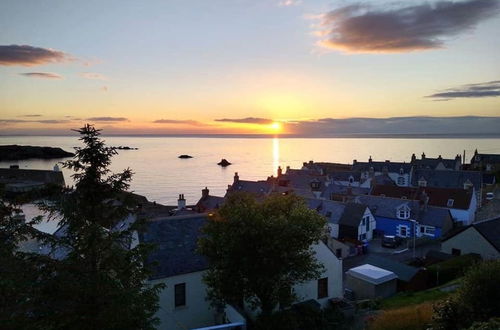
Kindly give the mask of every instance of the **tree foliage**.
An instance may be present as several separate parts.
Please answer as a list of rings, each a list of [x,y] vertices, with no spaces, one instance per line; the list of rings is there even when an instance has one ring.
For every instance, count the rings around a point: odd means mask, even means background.
[[[459,288],[456,293],[450,298],[440,303],[435,306],[434,320],[439,329],[455,329],[466,328],[475,322],[485,322],[494,317],[500,317],[500,308],[498,308],[500,299],[500,286],[498,286],[498,277],[500,273],[500,261],[485,261],[468,270],[462,280]]]
[[[132,245],[134,232],[141,225],[141,221],[134,221],[135,206],[131,194],[126,193],[132,176],[130,168],[115,174],[110,172],[111,159],[116,153],[115,148],[107,147],[100,137],[100,132],[89,124],[79,130],[83,147],[77,148],[73,159],[63,163],[63,166],[74,171],[75,186],[63,189],[56,200],[40,204],[41,209],[47,212],[49,219],[58,219],[59,229],[54,235],[42,235],[34,233],[48,252],[46,256],[39,256],[36,263],[28,263],[32,268],[36,266],[34,288],[29,291],[29,310],[21,315],[29,320],[27,328],[40,329],[153,329],[157,321],[154,315],[158,308],[158,293],[162,286],[147,284],[149,272],[144,266],[150,247],[139,244]],[[11,229],[22,235],[22,231],[11,226]]]
[[[243,193],[235,193],[230,195],[222,207],[212,216],[203,230],[204,235],[199,242],[199,251],[208,258],[209,268],[204,279],[209,287],[209,295],[214,301],[234,304],[242,306],[243,302],[249,303],[255,308],[259,307],[263,315],[269,315],[278,304],[288,305],[295,297],[292,289],[294,285],[319,277],[324,268],[316,259],[310,245],[317,243],[323,236],[325,225],[325,219],[313,210],[309,209],[301,198],[293,195],[273,195],[260,202],[251,195]]]

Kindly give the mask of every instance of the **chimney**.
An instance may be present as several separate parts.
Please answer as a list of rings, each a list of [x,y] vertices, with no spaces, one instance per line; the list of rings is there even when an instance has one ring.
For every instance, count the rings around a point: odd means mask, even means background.
[[[288,172],[290,170],[290,166],[286,166],[286,171]]]
[[[371,163],[372,163],[372,158],[370,155],[369,158],[368,162]]]
[[[58,165],[59,164],[55,164],[53,168],[53,171],[58,172],[60,172],[61,171]]]
[[[239,182],[239,177],[238,172],[235,172],[233,184],[235,184]]]
[[[353,161],[353,165],[356,164],[357,164],[357,160],[355,158]]]
[[[178,208],[179,210],[187,208],[186,207],[186,200],[184,198],[184,194],[179,194],[178,203]]]
[[[209,195],[209,190],[206,186],[203,190],[202,188],[202,198],[204,199],[208,197]]]
[[[421,156],[421,159],[425,159],[426,157],[424,151]]]
[[[281,175],[282,177],[282,170],[281,166],[278,166],[277,173],[278,179]]]
[[[412,163],[415,162],[416,158],[416,156],[414,152],[411,157],[411,161]]]
[[[309,163],[309,165],[312,165],[313,164],[313,160],[310,160]]]
[[[440,154],[438,157],[439,160],[442,160],[442,156]]]

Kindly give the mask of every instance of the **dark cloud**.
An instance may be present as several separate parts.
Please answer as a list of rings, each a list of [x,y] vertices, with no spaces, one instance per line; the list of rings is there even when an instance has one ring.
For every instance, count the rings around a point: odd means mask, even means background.
[[[494,0],[483,0],[445,1],[425,2],[419,5],[401,6],[392,6],[384,5],[383,10],[364,4],[358,3],[336,9],[320,16],[320,30],[316,33],[324,38],[318,43],[325,47],[350,52],[371,53],[404,52],[442,48],[449,38],[473,29],[482,20],[495,15],[498,11],[500,1]]]
[[[5,124],[27,123],[33,123],[52,124],[69,123],[72,121],[68,120],[57,120],[53,119],[43,120],[32,120],[12,119],[0,119],[0,123]]]
[[[84,72],[79,75],[86,79],[95,80],[107,80],[107,77],[99,73],[89,72]]]
[[[418,116],[416,117],[369,118],[353,118],[341,119],[325,118],[316,120],[302,121],[287,123],[285,128],[287,132],[302,136],[324,137],[333,136],[369,136],[398,135],[452,134],[458,134],[462,135],[471,134],[498,134],[498,127],[500,127],[500,117],[481,117],[475,116],[453,117],[432,117]]]
[[[30,72],[28,73],[20,73],[20,75],[28,77],[36,78],[51,79],[60,79],[64,78],[60,75],[55,73],[43,72]]]
[[[433,98],[437,101],[444,101],[451,100],[457,98],[473,98],[496,97],[500,97],[500,80],[498,81],[493,81],[482,83],[464,85],[459,87],[455,88],[448,89],[437,93],[425,96],[429,98]]]
[[[225,118],[221,119],[215,119],[215,121],[220,122],[243,123],[258,124],[270,124],[274,122],[274,121],[270,119],[260,118],[250,117],[246,117],[248,118],[232,119]]]
[[[0,45],[0,65],[9,66],[13,66],[17,65],[24,66],[33,66],[61,62],[66,62],[74,60],[70,55],[58,50],[30,46],[28,45]]]
[[[34,117],[42,117],[42,115],[40,114],[27,114],[25,115],[20,115],[17,117],[25,117],[29,118]]]
[[[128,118],[120,117],[90,117],[92,118],[88,118],[85,120],[100,122],[120,122],[129,121]]]

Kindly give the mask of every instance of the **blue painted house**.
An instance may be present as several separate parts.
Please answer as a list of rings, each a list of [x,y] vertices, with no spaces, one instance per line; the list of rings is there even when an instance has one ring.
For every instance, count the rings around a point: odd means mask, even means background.
[[[413,237],[416,233],[416,237],[422,237],[439,238],[453,228],[453,220],[450,211],[445,208],[435,207],[427,205],[428,200],[422,201],[376,196],[357,196],[356,201],[368,206],[375,218],[376,222],[376,229],[386,235],[393,235],[405,238]]]

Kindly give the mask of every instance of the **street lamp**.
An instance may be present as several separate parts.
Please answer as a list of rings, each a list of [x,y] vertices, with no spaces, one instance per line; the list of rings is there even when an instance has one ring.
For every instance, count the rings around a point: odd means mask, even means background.
[[[415,259],[416,255],[415,257],[416,250],[415,252],[416,244],[417,226],[419,223],[415,220],[409,219],[413,224],[413,259]]]

